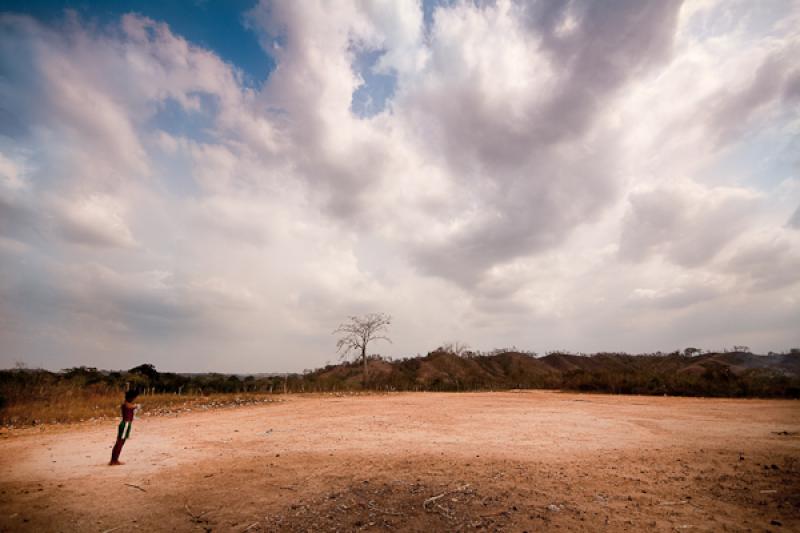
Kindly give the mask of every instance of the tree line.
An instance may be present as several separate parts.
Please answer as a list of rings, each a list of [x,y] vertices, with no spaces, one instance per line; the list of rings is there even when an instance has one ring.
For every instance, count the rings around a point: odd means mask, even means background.
[[[133,388],[145,394],[203,395],[221,393],[273,393],[371,391],[467,391],[525,389],[555,389],[623,394],[735,397],[769,397],[800,398],[800,352],[763,356],[742,352],[687,354],[679,352],[655,355],[601,354],[581,355],[558,352],[539,357],[529,352],[503,351],[484,354],[463,350],[459,354],[440,347],[426,355],[397,360],[391,360],[375,355],[366,356],[302,373],[266,376],[159,372],[153,364],[143,364],[125,371],[105,371],[83,366],[52,372],[44,370],[18,369],[0,371],[0,403],[50,398],[54,391],[77,391],[104,394],[118,393]],[[364,362],[368,362],[369,374],[365,381]]]

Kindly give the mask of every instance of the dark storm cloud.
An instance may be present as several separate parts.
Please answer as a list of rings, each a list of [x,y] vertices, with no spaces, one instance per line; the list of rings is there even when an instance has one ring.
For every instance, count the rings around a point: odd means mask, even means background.
[[[470,71],[465,79],[455,82],[442,81],[440,90],[411,90],[404,96],[417,125],[433,138],[433,148],[442,147],[457,183],[477,193],[469,199],[481,214],[447,239],[420,244],[412,255],[423,271],[472,287],[490,266],[558,245],[579,224],[591,221],[616,197],[618,184],[616,154],[619,149],[610,134],[598,140],[589,138],[600,114],[630,78],[664,62],[670,55],[680,1],[654,2],[622,1],[609,3],[587,2],[537,3],[520,7],[526,22],[522,37],[532,43],[541,40],[545,60],[554,78],[544,94],[501,94],[495,99],[506,100],[498,106],[485,93],[485,87],[492,84],[492,72]],[[436,65],[437,39],[445,39],[434,30],[432,46]],[[558,33],[568,16],[572,26],[566,33]],[[436,17],[436,24],[447,24],[445,17]],[[521,113],[511,113],[507,102]]]
[[[596,153],[584,153],[574,159],[542,151],[540,157],[513,172],[508,173],[505,179],[479,200],[485,215],[443,242],[438,240],[416,247],[414,257],[419,267],[426,273],[444,277],[465,286],[474,286],[486,270],[496,264],[557,246],[575,226],[591,220],[613,197],[616,190],[613,161],[609,161],[609,152],[595,146]]]
[[[657,2],[643,2],[636,0],[588,1],[567,0],[551,2],[522,3],[529,26],[541,38],[545,49],[552,54],[552,61],[563,69],[562,80],[549,105],[538,113],[537,122],[542,140],[556,140],[582,135],[606,102],[606,98],[628,80],[645,70],[658,65],[670,57],[677,19],[682,0],[668,0]]]
[[[546,148],[561,141],[572,141],[583,137],[608,100],[626,81],[645,70],[661,64],[670,56],[680,1],[660,2],[619,1],[613,2],[541,2],[520,5],[521,14],[528,19],[528,39],[540,41],[557,81],[544,97],[518,103],[525,109],[522,117],[514,117],[500,113],[488,103],[481,85],[480,73],[473,72],[470,79],[447,86],[447,99],[438,94],[414,95],[428,126],[437,130],[439,141],[447,145],[450,162],[458,168],[465,159],[479,166],[476,171],[491,174],[496,167],[513,169],[528,162],[532,155],[541,156],[537,149]],[[567,14],[574,14],[576,27],[563,36],[556,35]],[[499,54],[504,50],[491,50]]]
[[[579,224],[593,220],[617,196],[618,180],[616,153],[619,149],[612,136],[586,141],[597,119],[628,80],[669,58],[680,2],[643,3],[628,1],[607,6],[578,1],[549,12],[539,4],[515,6],[511,15],[517,41],[531,48],[530,62],[545,62],[554,81],[542,94],[537,87],[524,94],[504,91],[505,85],[493,81],[496,72],[476,70],[469,50],[458,58],[449,57],[448,26],[459,12],[501,9],[495,5],[452,4],[438,7],[425,49],[433,56],[423,73],[397,73],[398,92],[389,106],[398,119],[406,121],[432,159],[445,155],[446,172],[466,195],[448,200],[440,213],[430,214],[441,221],[473,210],[477,215],[444,240],[430,240],[412,245],[409,256],[423,272],[472,287],[491,266],[558,245]],[[337,118],[342,134],[332,133],[333,103],[349,106],[359,81],[354,78],[327,79],[333,68],[361,45],[356,36],[347,41],[341,32],[289,4],[269,4],[268,31],[280,34],[280,46],[271,49],[279,64],[264,90],[266,99],[292,119],[281,123],[281,133],[296,146],[296,155],[288,165],[307,180],[329,215],[358,230],[376,223],[371,202],[390,170],[394,142],[374,133],[365,137],[358,124],[350,128],[348,115]],[[575,18],[575,27],[563,36],[557,30],[567,13]],[[453,61],[462,62],[467,72],[461,79],[453,75]],[[488,54],[506,54],[502,45],[484,43]],[[485,87],[494,85],[497,95],[487,95]],[[317,46],[318,39],[328,39],[324,47]],[[261,11],[254,11],[253,20],[260,20]],[[489,28],[496,34],[507,28]]]

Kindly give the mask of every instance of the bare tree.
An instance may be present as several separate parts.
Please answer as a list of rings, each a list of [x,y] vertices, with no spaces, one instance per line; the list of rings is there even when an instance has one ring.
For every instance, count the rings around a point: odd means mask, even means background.
[[[443,343],[439,350],[456,355],[460,357],[464,357],[470,354],[474,354],[468,344],[458,341],[450,342]]]
[[[353,352],[359,353],[363,363],[363,382],[366,387],[368,377],[367,358],[367,346],[371,341],[382,340],[391,341],[385,334],[391,322],[391,317],[383,313],[371,313],[363,316],[349,316],[347,322],[341,324],[332,334],[341,335],[337,342],[337,350],[340,354],[341,358],[345,358]]]

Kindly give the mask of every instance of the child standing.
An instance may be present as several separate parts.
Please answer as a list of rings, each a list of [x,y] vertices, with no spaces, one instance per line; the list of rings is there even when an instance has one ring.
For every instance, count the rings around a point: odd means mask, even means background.
[[[117,439],[112,451],[112,456],[109,465],[120,465],[124,463],[119,461],[119,456],[126,440],[130,437],[131,427],[134,417],[134,412],[138,407],[132,403],[138,395],[138,391],[130,390],[125,393],[125,401],[121,406],[121,411],[122,419],[118,427],[118,432]]]

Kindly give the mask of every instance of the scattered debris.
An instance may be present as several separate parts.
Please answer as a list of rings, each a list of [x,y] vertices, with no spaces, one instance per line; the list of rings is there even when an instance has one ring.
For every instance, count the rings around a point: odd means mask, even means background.
[[[129,483],[124,483],[125,485],[139,490],[143,492],[147,492],[145,489],[138,485]]]
[[[423,508],[428,509],[431,504],[442,498],[447,495],[465,491],[471,485],[467,484],[450,491],[447,491],[438,495],[427,498],[423,503]]]
[[[503,530],[511,523],[513,512],[518,512],[518,508],[507,501],[509,494],[505,493],[482,495],[470,484],[463,484],[451,489],[440,486],[433,496],[424,497],[432,492],[431,487],[420,482],[406,483],[397,481],[381,482],[370,480],[366,484],[362,480],[328,494],[320,495],[312,500],[293,503],[279,513],[266,517],[261,525],[264,530],[287,530],[287,525],[292,524],[289,529],[293,531],[319,531],[406,530],[410,523],[426,522],[433,530],[462,531],[477,529],[491,531]]]
[[[385,514],[395,516],[402,516],[402,513],[400,513],[383,509],[379,507],[372,501],[368,502],[368,504],[369,508],[382,514]]]
[[[659,505],[667,506],[676,505],[681,505],[686,504],[689,502],[686,500],[681,500],[677,501],[668,501],[660,502]]]
[[[206,511],[196,514],[192,511],[187,503],[184,507],[187,513],[190,517],[193,522],[198,524],[203,523],[208,523],[208,520],[202,517],[212,511]]]

